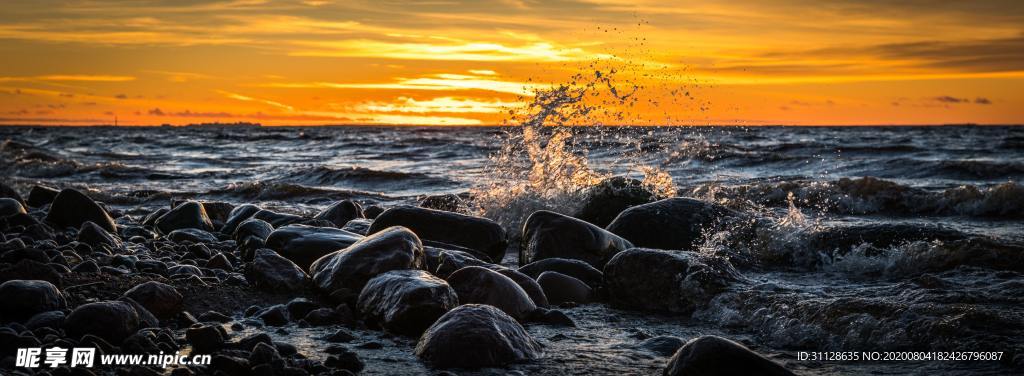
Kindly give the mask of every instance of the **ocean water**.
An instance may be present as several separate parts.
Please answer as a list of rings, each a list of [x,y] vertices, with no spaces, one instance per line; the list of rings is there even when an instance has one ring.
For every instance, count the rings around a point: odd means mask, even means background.
[[[26,194],[32,184],[80,188],[109,205],[115,215],[138,218],[176,198],[256,203],[282,211],[308,215],[338,199],[353,199],[366,204],[413,204],[427,194],[455,193],[473,197],[472,210],[500,221],[514,231],[523,214],[541,208],[570,212],[578,194],[605,176],[634,176],[662,193],[714,201],[759,216],[753,239],[727,232],[710,234],[698,251],[731,257],[746,279],[689,317],[642,319],[622,312],[629,325],[656,334],[693,335],[713,332],[740,339],[798,371],[815,374],[939,372],[1000,374],[1024,363],[1024,187],[1024,127],[953,126],[917,127],[352,127],[224,128],[0,127],[0,177]],[[800,362],[794,357],[797,351],[906,351],[1005,351],[1002,362]],[[579,315],[598,332],[589,341],[583,333],[576,350],[613,354],[633,337],[618,325],[598,319],[611,313],[589,307]],[[609,357],[623,364],[651,368],[664,360]],[[861,231],[863,241],[836,240],[829,236],[843,230]],[[552,357],[563,364],[594,361],[583,358],[562,358],[557,350]],[[572,352],[571,341],[553,345]]]

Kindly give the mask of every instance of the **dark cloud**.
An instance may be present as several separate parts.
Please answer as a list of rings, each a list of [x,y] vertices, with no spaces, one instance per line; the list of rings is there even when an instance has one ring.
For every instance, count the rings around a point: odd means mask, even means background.
[[[115,98],[120,99],[126,99],[129,97],[125,94],[119,94],[115,96]]]
[[[947,103],[958,103],[969,102],[969,99],[963,98],[959,98],[946,95],[942,95],[944,96],[938,96],[933,98],[933,100],[940,102]]]
[[[148,111],[149,116],[150,115],[157,116],[165,116],[165,113],[161,110],[159,108],[155,108],[153,109]]]
[[[976,104],[987,105],[992,104],[991,100],[989,100],[988,98],[980,97],[979,97],[974,100],[975,105]]]
[[[155,108],[148,111],[148,115],[157,116],[187,117],[201,117],[224,118],[230,118],[235,116],[226,112],[194,112],[190,110],[187,110],[179,112],[165,112],[158,108]]]

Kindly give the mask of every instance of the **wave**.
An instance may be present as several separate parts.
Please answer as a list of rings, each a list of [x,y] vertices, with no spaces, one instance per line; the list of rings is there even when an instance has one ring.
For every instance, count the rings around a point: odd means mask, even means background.
[[[395,197],[372,192],[353,190],[345,190],[314,187],[291,183],[256,181],[232,184],[227,186],[210,190],[203,195],[226,197],[247,200],[277,200],[284,201],[305,198],[323,198],[327,197],[335,199],[371,199],[381,201],[395,200]]]
[[[293,183],[316,186],[334,186],[339,185],[346,186],[385,187],[397,184],[412,184],[438,186],[457,184],[452,180],[423,173],[394,171],[390,170],[379,170],[362,167],[352,167],[342,168],[323,166],[318,166],[310,168],[302,168],[290,171],[273,180],[278,182]]]
[[[706,197],[728,206],[739,207],[751,204],[773,207],[783,207],[787,205],[787,197],[791,192],[800,205],[820,212],[851,215],[867,215],[871,214],[961,216],[1012,219],[1024,219],[1024,186],[1012,181],[986,187],[967,185],[937,191],[921,189],[874,177],[857,178],[844,178],[833,181],[821,181],[801,179],[777,182],[764,182],[727,186],[707,184],[696,187],[690,192],[693,196]]]

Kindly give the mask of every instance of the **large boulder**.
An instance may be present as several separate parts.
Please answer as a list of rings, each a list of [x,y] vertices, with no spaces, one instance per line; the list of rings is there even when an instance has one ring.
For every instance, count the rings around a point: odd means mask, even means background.
[[[549,302],[543,289],[536,279],[522,273],[517,270],[502,267],[500,268],[489,268],[511,279],[524,290],[537,307],[549,307]]]
[[[15,199],[11,198],[0,198],[0,217],[4,217],[16,214],[26,214],[27,212],[24,206],[20,202]]]
[[[113,344],[118,344],[125,338],[135,333],[140,327],[140,318],[138,313],[130,303],[122,301],[106,301],[102,302],[88,303],[76,308],[67,316],[63,326],[65,330],[73,339],[89,334],[99,337]]]
[[[73,227],[78,228],[85,222],[90,221],[95,223],[105,230],[112,233],[116,233],[117,229],[114,221],[104,208],[84,194],[74,189],[63,189],[54,199],[50,207],[46,217],[46,221],[62,227]]]
[[[262,243],[265,243],[270,234],[274,231],[273,226],[262,220],[251,218],[244,221],[236,227],[235,231],[231,235],[237,244],[242,244],[251,238],[258,240]]]
[[[607,230],[626,239],[638,247],[662,249],[692,250],[696,242],[702,238],[705,230],[718,228],[739,217],[738,213],[721,205],[688,198],[670,198],[647,204],[632,207],[622,212],[607,226]]]
[[[489,219],[465,215],[444,211],[408,206],[401,206],[388,209],[378,215],[367,233],[372,234],[392,226],[403,226],[408,228],[425,240],[435,241],[470,248],[487,254],[491,260],[500,261],[503,257],[508,244],[506,232],[499,224]]]
[[[30,190],[27,204],[32,207],[41,207],[51,203],[60,191],[50,187],[35,185]]]
[[[512,363],[525,362],[537,359],[543,356],[543,349],[518,322],[497,308],[487,305],[470,304],[460,306],[448,312],[430,326],[420,339],[415,349],[415,353],[422,361],[435,368],[465,368],[469,369],[500,366]]]
[[[20,194],[16,190],[4,183],[0,182],[0,198],[9,198],[14,200],[18,202],[23,208],[28,206],[26,202]]]
[[[124,296],[131,299],[141,305],[147,310],[160,320],[166,320],[174,317],[182,311],[183,305],[183,296],[172,286],[156,281],[148,281],[135,286],[123,294]]]
[[[61,309],[66,306],[66,301],[64,296],[58,288],[50,282],[39,280],[10,280],[0,284],[0,322],[15,321],[24,321],[39,313]]]
[[[337,202],[326,208],[317,214],[314,219],[329,221],[339,228],[343,226],[352,219],[363,218],[362,211],[362,207],[356,202],[349,200],[343,200]]]
[[[547,271],[553,271],[573,277],[582,281],[592,288],[598,288],[602,285],[603,277],[603,273],[589,264],[585,262],[577,260],[554,258],[540,260],[523,266],[517,269],[524,274],[536,279],[543,273]]]
[[[461,304],[487,304],[498,308],[518,320],[523,320],[530,314],[538,308],[523,288],[510,278],[492,270],[478,266],[468,266],[453,273],[446,279],[456,292]]]
[[[436,253],[436,257],[428,257],[425,263],[427,269],[442,279],[446,279],[454,272],[467,266],[483,266],[492,269],[495,265],[479,259],[468,253],[459,251],[445,249],[441,249]],[[438,250],[438,248],[433,248],[433,250]]]
[[[652,202],[662,198],[650,190],[639,180],[619,176],[615,176],[603,180],[586,191],[582,207],[572,216],[601,227],[605,227],[621,212],[631,207]]]
[[[306,285],[309,277],[303,269],[291,261],[281,256],[272,250],[263,248],[256,250],[253,261],[245,265],[245,275],[248,281],[259,288],[270,290],[293,291],[301,291]]]
[[[344,249],[326,255],[314,262],[310,268],[313,273],[313,281],[319,289],[330,293],[346,289],[354,294],[359,292],[370,279],[382,273],[394,270],[421,269],[423,264],[423,246],[416,234],[404,227],[396,226],[383,230],[361,239]]]
[[[234,234],[237,227],[244,221],[252,217],[257,212],[261,210],[259,207],[251,204],[243,204],[233,208],[229,213],[225,222],[220,231],[225,234]]]
[[[437,278],[421,270],[395,270],[378,275],[368,282],[359,296],[357,307],[367,323],[397,334],[412,336],[418,336],[445,313],[459,304],[458,298],[454,290],[443,280]]]
[[[593,289],[588,285],[579,279],[560,273],[552,271],[548,271],[543,273],[538,277],[537,282],[541,287],[550,304],[556,305],[569,302],[580,303],[580,304],[589,303],[594,294]]]
[[[744,375],[784,376],[796,375],[779,364],[754,352],[740,344],[721,337],[706,335],[691,340],[677,350],[664,370],[663,375],[668,376],[721,376]]]
[[[77,240],[82,243],[88,244],[93,247],[103,244],[107,245],[112,248],[119,248],[122,244],[119,238],[112,234],[93,222],[89,221],[83,223],[77,236]]]
[[[731,264],[724,258],[685,251],[671,251],[637,248],[618,253],[604,268],[604,284],[612,304],[625,309],[664,311],[687,314],[707,304],[712,298],[741,277]]]
[[[213,224],[208,216],[204,207],[201,203],[194,201],[188,201],[178,205],[156,220],[155,227],[162,233],[167,234],[180,229],[197,229],[210,232],[214,230]]]
[[[582,260],[592,265],[596,268],[602,268],[607,261],[617,253],[633,247],[630,242],[620,237],[594,225],[581,220],[546,210],[542,210],[532,213],[524,224],[522,244],[520,251],[520,265],[524,265],[538,260],[550,258],[561,258]]]
[[[284,213],[280,213],[264,209],[256,212],[252,215],[252,218],[263,220],[274,226],[275,228],[304,221],[306,218],[296,215]]]
[[[336,228],[328,227],[318,227],[295,224],[279,227],[269,234],[265,242],[266,247],[272,249],[301,267],[308,269],[313,262],[327,254],[343,249],[359,241],[363,236]]]

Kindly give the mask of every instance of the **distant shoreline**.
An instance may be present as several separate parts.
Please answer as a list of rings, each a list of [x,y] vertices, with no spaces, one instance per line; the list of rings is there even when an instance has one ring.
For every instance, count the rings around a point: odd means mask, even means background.
[[[402,128],[505,128],[516,127],[512,125],[443,125],[411,124],[333,124],[311,125],[264,125],[260,124],[250,125],[169,125],[165,124],[151,125],[76,124],[0,124],[0,127],[51,128],[59,127],[74,128],[156,128],[179,129],[234,129],[289,128],[349,127],[356,128],[383,128],[387,127]],[[967,123],[965,124],[866,124],[860,125],[838,124],[796,125],[788,124],[759,124],[685,125],[607,125],[603,127],[621,127],[625,128],[646,127],[660,128],[679,127],[700,128],[733,127],[803,127],[836,128],[859,127],[999,127],[1009,127],[1024,126],[1024,124],[983,124]]]

